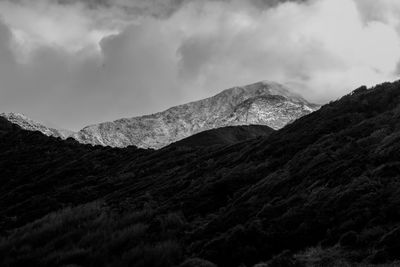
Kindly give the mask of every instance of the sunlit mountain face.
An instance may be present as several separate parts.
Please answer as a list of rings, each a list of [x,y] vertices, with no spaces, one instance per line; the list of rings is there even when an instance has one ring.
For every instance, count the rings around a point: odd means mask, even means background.
[[[252,124],[269,126],[274,129],[279,129],[298,118],[315,110],[320,106],[309,103],[299,96],[292,93],[282,85],[271,83],[261,82],[247,86],[228,89],[212,97],[171,108],[165,111],[140,117],[128,118],[86,127],[72,136],[79,141],[85,143],[122,147],[132,145],[144,148],[160,148],[169,144],[203,131],[227,126],[248,125]]]

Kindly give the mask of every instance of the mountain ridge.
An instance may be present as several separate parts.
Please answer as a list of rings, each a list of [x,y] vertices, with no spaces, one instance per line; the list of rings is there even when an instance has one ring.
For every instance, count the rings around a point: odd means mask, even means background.
[[[117,147],[136,146],[142,148],[152,148],[157,149],[161,148],[195,134],[212,129],[229,126],[252,125],[264,125],[276,130],[281,128],[300,117],[317,110],[319,106],[308,102],[298,94],[293,93],[283,85],[268,81],[262,81],[253,84],[226,89],[215,95],[207,98],[175,106],[159,112],[142,116],[123,118],[112,121],[89,125],[76,132],[68,131],[47,127],[43,124],[32,120],[21,114],[16,113],[0,114],[25,129],[41,131],[46,135],[50,135],[64,139],[71,137],[82,143],[87,144]]]
[[[57,128],[48,127],[43,124],[40,122],[31,119],[24,114],[15,112],[10,112],[8,113],[0,113],[0,116],[5,118],[11,122],[16,124],[20,126],[22,128],[26,130],[34,131],[38,131],[48,136],[52,136],[57,137],[64,139],[65,139],[72,135],[73,133],[74,132],[68,130]]]
[[[202,131],[228,126],[258,124],[268,126],[274,129],[279,129],[292,121],[317,109],[318,105],[309,103],[299,95],[292,93],[285,87],[277,83],[263,81],[246,86],[227,89],[211,97],[172,107],[164,111],[138,117],[124,118],[113,121],[87,126],[72,136],[83,143],[88,143],[121,147],[131,144],[144,148],[160,148],[177,141]],[[273,99],[275,94],[281,97]],[[248,105],[240,105],[246,101]]]

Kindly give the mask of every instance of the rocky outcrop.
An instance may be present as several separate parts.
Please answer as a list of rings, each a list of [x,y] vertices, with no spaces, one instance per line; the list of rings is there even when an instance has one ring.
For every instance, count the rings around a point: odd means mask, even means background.
[[[15,113],[11,112],[12,113],[1,113],[0,116],[5,118],[9,121],[20,126],[23,129],[31,131],[39,131],[48,136],[52,136],[57,137],[64,139],[68,138],[69,136],[73,134],[73,132],[71,131],[61,129],[57,129],[49,127],[46,126],[39,122],[33,120],[24,115],[19,113]]]

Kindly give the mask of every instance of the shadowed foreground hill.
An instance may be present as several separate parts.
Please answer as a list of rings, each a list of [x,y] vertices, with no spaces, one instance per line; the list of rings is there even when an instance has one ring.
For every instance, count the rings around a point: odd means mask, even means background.
[[[110,173],[118,172],[119,164],[122,160],[128,161],[150,151],[130,147],[123,150],[99,146],[83,145],[71,138],[65,141],[58,138],[48,137],[37,131],[27,131],[1,117],[0,118],[0,168],[1,172],[0,181],[0,229],[6,229],[24,224],[47,213],[69,205],[79,204],[96,199],[100,196],[112,190],[112,184],[104,178]]]
[[[363,87],[337,101],[324,106],[320,109],[269,135],[231,145],[207,147],[170,146],[157,151],[147,151],[135,149],[99,149],[37,136],[32,142],[23,131],[17,129],[18,138],[8,124],[1,127],[0,157],[1,169],[6,171],[6,176],[2,177],[0,205],[2,214],[7,216],[0,244],[0,266],[59,266],[73,264],[80,266],[207,266],[250,266],[262,262],[267,266],[350,266],[387,263],[397,266],[400,255],[400,96],[400,82],[383,84],[369,90]],[[26,201],[49,194],[54,203],[51,209],[40,201]],[[25,207],[37,212],[24,217]],[[67,182],[70,178],[76,186],[69,188]]]
[[[254,138],[261,137],[266,137],[271,134],[274,130],[268,126],[258,125],[246,125],[244,126],[230,126],[218,128],[211,130],[204,131],[184,139],[171,144],[171,146],[176,147],[181,147],[185,146],[190,147],[206,147],[215,146],[232,145],[239,142]]]

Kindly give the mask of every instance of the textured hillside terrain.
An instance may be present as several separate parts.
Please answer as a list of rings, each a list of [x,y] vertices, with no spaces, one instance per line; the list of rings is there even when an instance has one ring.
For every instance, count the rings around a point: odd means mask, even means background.
[[[0,266],[7,266],[216,266],[252,266],[262,262],[266,266],[399,266],[400,226],[400,82],[381,84],[369,90],[363,87],[265,137],[260,137],[225,146],[209,146],[191,147],[189,142],[184,146],[168,146],[159,150],[145,150],[132,147],[122,149],[81,144],[71,139],[65,141],[45,136],[37,132],[28,132],[0,118],[0,168],[2,172],[0,180]]]
[[[33,120],[22,114],[16,113],[0,113],[0,117],[4,117],[5,118],[11,122],[18,125],[22,128],[26,130],[33,131],[38,131],[48,136],[61,137],[59,138],[65,139],[69,137],[73,132],[71,131],[60,129],[51,128],[46,126],[39,122]]]
[[[268,126],[274,129],[279,129],[298,118],[318,109],[317,105],[311,104],[299,96],[292,93],[286,88],[280,84],[268,82],[260,82],[247,86],[228,89],[212,97],[198,101],[174,107],[162,112],[144,116],[117,120],[113,122],[108,122],[86,127],[72,136],[82,143],[86,143],[116,147],[122,147],[133,145],[144,148],[160,148],[192,135],[206,130],[228,126],[258,124]]]

